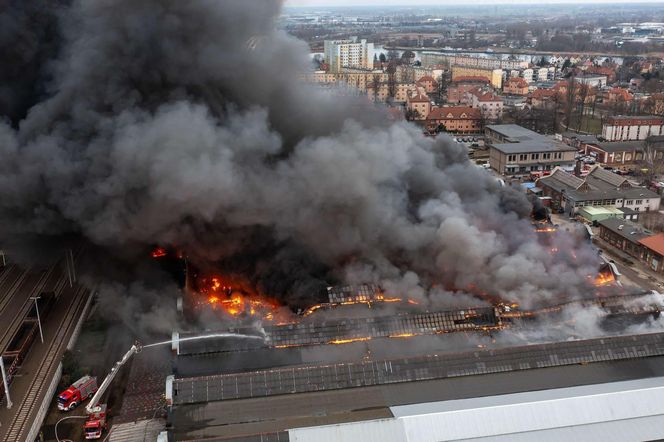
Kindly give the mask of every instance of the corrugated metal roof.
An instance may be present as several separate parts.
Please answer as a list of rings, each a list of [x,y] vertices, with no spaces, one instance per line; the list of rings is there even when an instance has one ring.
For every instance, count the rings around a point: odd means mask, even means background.
[[[166,426],[166,423],[164,419],[151,419],[112,425],[109,437],[109,442],[117,442],[156,441],[160,432],[165,430]]]
[[[291,440],[303,442],[348,441],[396,441],[429,442],[451,440],[536,440],[540,442],[551,440],[591,440],[614,441],[655,439],[664,437],[664,379],[660,377],[633,381],[621,382],[458,400],[400,406],[390,408],[396,418],[289,430]]]

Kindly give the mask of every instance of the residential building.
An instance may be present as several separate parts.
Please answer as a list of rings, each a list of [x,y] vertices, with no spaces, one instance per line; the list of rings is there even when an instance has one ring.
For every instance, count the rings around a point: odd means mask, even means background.
[[[502,95],[503,104],[504,108],[521,110],[525,108],[527,104],[527,97],[518,95]]]
[[[465,94],[470,91],[477,88],[489,87],[490,83],[489,80],[483,77],[459,77],[448,85],[447,92],[447,103],[460,104],[465,98]]]
[[[479,109],[463,106],[451,106],[447,107],[433,108],[427,117],[426,126],[432,132],[439,128],[447,132],[457,133],[461,134],[478,133],[482,131],[482,117]]]
[[[345,67],[368,69],[373,69],[373,43],[369,43],[364,39],[358,41],[356,37],[348,40],[324,40],[324,58],[329,67],[329,72],[339,72]]]
[[[664,115],[664,93],[655,93],[646,99],[652,104],[652,113],[656,115]]]
[[[391,100],[396,103],[406,103],[410,95],[418,92],[417,86],[413,83],[398,83],[394,85],[394,90],[390,90],[389,84],[385,83],[380,83],[376,89],[373,84],[369,84],[367,88],[367,95],[371,101],[387,102]],[[393,92],[393,97],[390,93]]]
[[[571,216],[576,215],[580,208],[588,206],[614,208],[626,208],[639,212],[660,210],[660,196],[646,188],[634,186],[624,177],[599,167],[595,166],[585,178],[580,178],[561,169],[556,169],[548,176],[540,178],[537,182],[537,186],[542,189],[542,195],[551,197],[551,205],[554,210],[566,213]]]
[[[431,102],[428,96],[424,94],[413,94],[412,96],[408,96],[406,106],[412,116],[411,119],[420,121],[426,120],[428,116],[431,111]]]
[[[531,68],[526,68],[528,69],[523,69],[520,73],[520,77],[524,79],[527,83],[532,83],[534,80],[534,70]]]
[[[416,86],[424,88],[427,94],[435,93],[438,89],[438,82],[431,76],[423,76],[416,81]]]
[[[596,88],[604,88],[607,84],[607,76],[604,75],[587,74],[583,75],[579,75],[573,79],[580,84],[581,84]]]
[[[469,104],[474,108],[480,108],[483,118],[488,121],[495,122],[501,119],[503,114],[503,101],[501,97],[490,92],[474,90],[468,92],[470,100]]]
[[[461,77],[467,77],[469,76],[486,78],[494,88],[500,89],[502,86],[502,69],[488,69],[455,65],[452,68],[452,81],[454,81]]]
[[[617,103],[615,102],[624,103],[629,102],[633,100],[633,95],[626,89],[617,87],[613,87],[607,91],[607,101],[610,103]]]
[[[648,238],[643,238],[639,241],[644,250],[643,259],[649,267],[651,269],[657,272],[664,272],[664,234],[660,233],[660,234],[647,237]]]
[[[527,175],[533,172],[546,171],[559,167],[573,168],[575,159],[576,150],[552,138],[547,137],[517,125],[511,124],[491,125],[485,128],[485,142],[489,147],[489,161],[491,168],[504,175]]]
[[[491,57],[476,57],[464,55],[460,55],[431,52],[422,52],[420,58],[421,62],[424,67],[430,67],[438,65],[443,65],[452,66],[454,65],[470,67],[475,67],[485,69],[520,69],[528,66],[528,62],[517,60],[507,60]]]
[[[344,68],[339,72],[316,71],[303,74],[302,79],[309,82],[331,85],[338,84],[346,84],[355,88],[365,93],[368,85],[376,81],[380,83],[387,83],[389,78],[388,74],[382,71],[375,71],[356,69]]]
[[[523,96],[527,95],[529,91],[529,87],[527,82],[522,78],[516,77],[518,78],[511,78],[506,81],[503,86],[503,93],[509,95],[518,95]]]
[[[608,141],[631,141],[644,140],[650,136],[657,135],[664,135],[664,117],[645,115],[647,116],[616,116],[607,118],[602,127],[602,138]]]
[[[543,67],[536,69],[533,73],[533,77],[539,82],[544,81],[548,81],[549,79],[549,69],[545,67]]]
[[[643,258],[643,247],[640,241],[651,236],[644,231],[643,227],[626,220],[618,218],[608,218],[603,220],[598,221],[599,229],[599,237],[616,248],[631,256],[640,260]]]
[[[531,93],[529,98],[531,106],[536,109],[543,109],[552,110],[559,106],[560,100],[560,96],[556,89],[536,89]]]
[[[614,83],[616,80],[616,75],[617,67],[590,66],[585,72],[589,74],[595,74],[607,77],[607,83]]]

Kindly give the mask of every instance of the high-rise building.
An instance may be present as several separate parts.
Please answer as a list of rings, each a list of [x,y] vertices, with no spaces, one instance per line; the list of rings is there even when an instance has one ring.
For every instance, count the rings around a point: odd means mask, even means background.
[[[374,47],[373,43],[369,43],[364,39],[358,41],[356,37],[349,40],[326,40],[324,43],[324,55],[325,61],[329,66],[330,72],[340,72],[342,68],[346,67],[368,69],[373,69],[373,53]]]

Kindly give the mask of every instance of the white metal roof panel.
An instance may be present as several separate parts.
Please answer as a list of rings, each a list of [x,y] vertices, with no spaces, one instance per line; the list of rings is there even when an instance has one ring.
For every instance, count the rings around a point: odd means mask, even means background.
[[[291,440],[302,442],[315,441],[394,441],[429,442],[455,440],[501,440],[505,441],[592,440],[612,441],[657,439],[664,437],[664,378],[653,378],[639,380],[466,399],[390,407],[395,418],[289,430]]]

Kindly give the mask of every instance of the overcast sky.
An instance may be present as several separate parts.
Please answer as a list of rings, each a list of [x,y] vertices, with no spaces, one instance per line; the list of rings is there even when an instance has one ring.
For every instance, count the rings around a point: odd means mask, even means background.
[[[377,6],[386,5],[399,5],[403,6],[426,5],[434,5],[438,6],[445,5],[493,4],[536,4],[559,3],[635,3],[663,3],[664,0],[639,0],[638,2],[633,0],[528,0],[479,0],[472,2],[457,0],[414,0],[410,1],[406,0],[286,0],[286,6],[358,6],[373,5]]]

